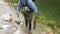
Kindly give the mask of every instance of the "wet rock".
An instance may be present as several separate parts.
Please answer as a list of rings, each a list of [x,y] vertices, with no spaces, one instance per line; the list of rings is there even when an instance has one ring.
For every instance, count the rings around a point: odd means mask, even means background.
[[[0,29],[0,34],[13,34],[16,29],[13,25],[2,25],[0,26],[4,29]]]
[[[4,21],[11,22],[12,20],[12,16],[9,14],[4,14],[2,15],[1,15],[0,19],[2,19]]]

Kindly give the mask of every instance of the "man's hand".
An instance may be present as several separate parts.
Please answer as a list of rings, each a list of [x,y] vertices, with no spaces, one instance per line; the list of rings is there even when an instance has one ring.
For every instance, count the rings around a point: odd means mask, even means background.
[[[17,14],[17,17],[19,17],[20,12],[15,13]]]

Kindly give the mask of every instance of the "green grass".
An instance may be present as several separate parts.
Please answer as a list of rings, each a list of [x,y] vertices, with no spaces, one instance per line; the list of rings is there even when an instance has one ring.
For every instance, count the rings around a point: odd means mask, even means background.
[[[49,23],[52,23],[56,30],[57,31],[60,33],[59,29],[60,31],[60,28],[57,27],[57,24],[60,24],[60,0],[35,0],[35,3],[38,8],[39,16],[40,20],[39,18],[40,22],[40,24],[41,24],[47,27],[48,22]],[[9,2],[14,3],[18,3],[18,0],[14,0],[14,2],[11,1],[13,0],[6,0]]]
[[[53,19],[57,21],[58,22],[60,22],[60,7],[59,0],[36,0],[36,4],[38,7],[40,15],[42,15],[43,14],[43,16],[47,17],[49,19]],[[42,14],[41,14],[41,13],[42,13]]]
[[[40,13],[40,17],[43,17],[42,19],[43,19],[43,20],[41,20],[41,23],[45,26],[47,26],[48,23],[50,23],[50,21],[53,21],[51,22],[53,24],[53,26],[55,26],[56,31],[60,32],[59,30],[60,30],[60,29],[58,29],[58,27],[56,27],[57,24],[60,24],[60,2],[59,2],[60,0],[36,0],[36,4],[38,6],[39,12]],[[43,21],[45,17],[46,19],[44,23]],[[44,17],[43,16],[44,16]],[[40,18],[41,19],[41,18]]]
[[[58,30],[60,30],[60,29],[58,29],[56,26],[57,24],[60,24],[60,2],[59,2],[60,0],[37,0],[35,2],[38,8],[39,11],[40,17],[42,17],[42,18],[40,18],[41,22],[40,24],[42,23],[44,26],[47,26],[48,23],[50,23],[50,21],[52,21],[51,23],[53,24],[53,26],[55,26],[55,28],[59,33],[60,31],[58,31]],[[46,20],[44,20],[44,18],[46,18]],[[44,23],[43,21],[45,21]],[[43,17],[44,16],[44,17]],[[43,19],[43,20],[42,19]]]

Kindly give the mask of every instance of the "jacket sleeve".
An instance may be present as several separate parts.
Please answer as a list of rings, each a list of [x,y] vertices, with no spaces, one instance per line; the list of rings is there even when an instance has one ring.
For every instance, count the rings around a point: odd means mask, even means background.
[[[33,1],[29,0],[28,3],[29,7],[34,10],[34,15],[37,16],[38,12],[37,8]]]
[[[18,4],[17,11],[20,11],[22,6],[19,0]]]

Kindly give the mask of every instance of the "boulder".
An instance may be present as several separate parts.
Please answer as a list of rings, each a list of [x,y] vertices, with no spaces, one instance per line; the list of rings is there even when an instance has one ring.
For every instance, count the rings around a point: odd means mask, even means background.
[[[8,21],[8,22],[12,21],[12,16],[9,14],[5,14],[1,15],[0,19],[2,19],[4,21]]]

